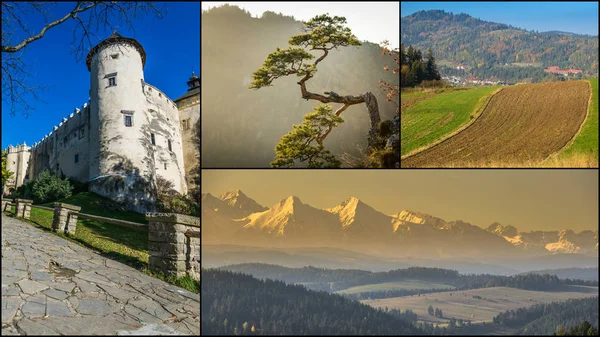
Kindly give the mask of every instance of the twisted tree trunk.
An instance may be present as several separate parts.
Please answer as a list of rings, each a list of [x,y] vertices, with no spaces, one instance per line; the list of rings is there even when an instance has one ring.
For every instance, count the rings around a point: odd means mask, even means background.
[[[334,92],[325,92],[325,95],[309,92],[306,87],[306,81],[313,77],[312,73],[308,73],[296,84],[299,84],[301,90],[302,98],[317,100],[323,103],[337,103],[344,104],[334,113],[338,116],[351,105],[365,103],[367,107],[371,125],[369,131],[367,139],[369,148],[373,148],[378,145],[377,138],[378,140],[377,134],[378,126],[381,121],[377,101],[375,95],[370,92],[366,92],[360,95],[347,95],[343,96],[339,95]],[[329,54],[327,49],[314,48],[324,52],[323,55],[316,60],[313,65],[315,66],[325,58]],[[317,141],[321,145],[332,130],[330,127]]]

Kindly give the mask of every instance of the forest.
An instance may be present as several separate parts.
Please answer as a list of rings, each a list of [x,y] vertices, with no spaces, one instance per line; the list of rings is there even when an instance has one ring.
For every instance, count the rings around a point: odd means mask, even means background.
[[[400,51],[401,76],[400,80],[401,88],[408,87],[413,87],[418,85],[425,81],[440,81],[441,77],[436,64],[431,47],[427,51],[427,60],[424,62],[421,51],[415,49],[409,45],[405,52],[404,44],[401,44]]]
[[[574,299],[570,299],[566,301],[541,304],[536,304],[528,308],[521,308],[504,312],[494,317],[494,323],[517,329],[517,334],[538,335],[550,335],[554,333],[559,329],[571,335],[577,335],[580,326],[585,320],[590,325],[586,329],[582,329],[586,336],[590,327],[595,327],[595,333],[591,335],[597,335],[599,315],[598,297],[589,297],[591,298]]]
[[[555,75],[542,72],[544,67],[558,66],[562,69],[574,68],[583,70],[583,76],[597,76],[598,66],[598,36],[581,35],[557,32],[545,32],[529,31],[508,25],[484,21],[465,14],[453,14],[438,9],[414,13],[401,19],[401,41],[406,45],[410,45],[414,48],[423,50],[432,48],[441,65],[440,72],[445,76],[454,75],[473,76],[481,79],[495,77],[505,81],[520,81],[526,79],[536,81],[549,80]],[[462,64],[466,70],[456,70],[457,64]]]
[[[348,300],[338,295],[312,291],[300,286],[286,284],[280,281],[266,280],[259,280],[247,275],[212,269],[201,269],[202,335],[229,334],[241,335],[245,334],[312,335],[356,335],[371,334],[396,335],[419,334],[419,330],[402,318],[394,316],[355,301]]]

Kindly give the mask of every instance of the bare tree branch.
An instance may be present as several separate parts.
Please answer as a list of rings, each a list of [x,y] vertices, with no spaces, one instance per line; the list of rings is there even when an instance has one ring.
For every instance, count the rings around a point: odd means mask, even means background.
[[[135,33],[132,18],[142,15],[155,14],[159,19],[167,8],[158,8],[154,2],[79,1],[72,10],[55,20],[49,8],[55,5],[55,3],[26,1],[28,2],[2,2],[2,75],[3,101],[11,104],[11,116],[18,110],[25,115],[34,108],[28,99],[33,98],[39,100],[38,93],[42,86],[29,86],[26,79],[30,76],[21,57],[23,51],[27,50],[28,45],[44,37],[51,28],[65,24],[72,18],[75,24],[73,28],[73,39],[71,43],[74,47],[73,53],[78,61],[83,59],[93,45],[92,40],[102,40],[96,35],[101,28],[114,30],[114,23],[123,24]],[[42,15],[46,24],[41,28],[37,34],[33,34],[27,26],[28,15]],[[12,38],[19,35],[19,40],[13,43]],[[21,38],[24,34],[27,38]]]

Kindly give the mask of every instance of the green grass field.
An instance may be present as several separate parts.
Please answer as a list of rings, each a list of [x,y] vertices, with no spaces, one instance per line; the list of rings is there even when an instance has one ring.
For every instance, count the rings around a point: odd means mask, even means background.
[[[597,168],[598,158],[598,82],[598,78],[594,78],[592,79],[588,79],[592,87],[592,100],[589,109],[587,118],[582,128],[580,133],[569,146],[561,151],[558,156],[559,160],[568,160],[571,158],[579,156],[590,156],[594,158]]]
[[[147,274],[161,279],[196,293],[200,291],[199,282],[187,277],[181,279],[167,278],[162,275],[154,274],[148,270],[148,231],[144,229],[138,229],[87,219],[79,219],[74,237],[58,233],[55,234],[91,249],[101,252],[103,256],[126,264]],[[112,201],[93,193],[85,192],[58,201],[70,204],[77,205],[82,207],[81,213],[89,214],[143,223],[148,223],[142,214],[120,210],[120,206]],[[45,231],[52,231],[53,211],[31,207],[30,219],[25,221]],[[53,203],[48,203],[41,206],[53,207]],[[13,215],[15,211],[13,205],[11,212]]]
[[[444,288],[450,290],[455,289],[448,285],[438,283],[434,283],[425,281],[413,280],[404,280],[406,281],[390,282],[364,285],[360,286],[353,287],[335,292],[335,293],[346,294],[354,294],[366,292],[373,292],[391,290],[397,290],[404,289],[408,290],[419,289],[435,289]]]
[[[441,90],[441,93],[403,109],[401,113],[401,155],[405,155],[433,143],[455,131],[470,121],[475,112],[483,108],[493,93],[499,87],[484,87],[468,90]],[[401,94],[401,101],[405,99],[412,99],[422,94],[412,93]]]

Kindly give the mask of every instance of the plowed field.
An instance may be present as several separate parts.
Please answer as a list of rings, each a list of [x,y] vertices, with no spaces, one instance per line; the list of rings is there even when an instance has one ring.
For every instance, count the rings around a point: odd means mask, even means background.
[[[567,81],[536,84],[526,84],[505,88],[493,96],[484,112],[470,127],[434,147],[402,160],[401,164],[403,168],[414,167],[475,166],[480,163],[483,167],[491,163],[540,161],[564,147],[577,132],[585,117],[591,92],[587,81]]]

